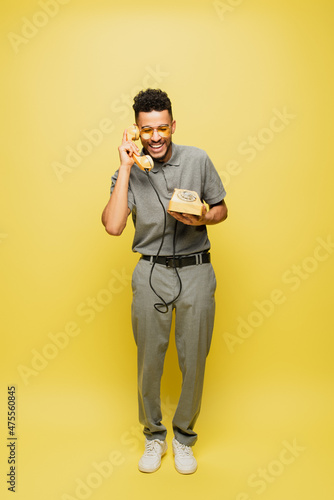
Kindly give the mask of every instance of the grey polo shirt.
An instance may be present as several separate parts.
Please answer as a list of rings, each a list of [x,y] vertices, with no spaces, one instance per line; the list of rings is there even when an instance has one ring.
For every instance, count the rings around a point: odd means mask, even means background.
[[[205,151],[195,147],[178,145],[172,143],[172,155],[169,161],[165,163],[155,162],[153,168],[148,174],[159,194],[166,211],[175,188],[196,191],[201,199],[211,206],[223,200],[226,194],[223,184],[213,164]],[[153,188],[148,179],[147,174],[134,165],[131,170],[128,192],[128,206],[131,211],[135,230],[132,251],[147,255],[157,255],[163,233],[164,221],[163,209]],[[210,246],[206,226],[189,226],[176,221],[173,217],[167,214],[166,232],[163,246],[160,252],[162,256],[173,256],[173,239],[175,226],[176,232],[175,255],[186,255],[202,251],[209,250]],[[118,176],[117,170],[112,178],[111,191],[112,192]]]

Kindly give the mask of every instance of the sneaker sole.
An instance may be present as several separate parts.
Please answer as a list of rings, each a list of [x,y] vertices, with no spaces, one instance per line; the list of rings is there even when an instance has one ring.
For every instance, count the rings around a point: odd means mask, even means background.
[[[176,465],[175,463],[175,468],[177,472],[183,475],[188,475],[192,474],[196,472],[198,467],[196,465],[196,468],[192,470],[187,470],[187,471],[180,469],[176,466]]]

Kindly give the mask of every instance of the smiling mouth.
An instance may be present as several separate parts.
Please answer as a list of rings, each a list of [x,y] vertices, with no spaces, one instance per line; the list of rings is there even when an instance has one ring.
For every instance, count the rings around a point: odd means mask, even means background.
[[[160,143],[162,144],[153,144],[155,145],[149,144],[149,147],[154,150],[158,150],[157,151],[161,149],[164,145],[164,143]]]

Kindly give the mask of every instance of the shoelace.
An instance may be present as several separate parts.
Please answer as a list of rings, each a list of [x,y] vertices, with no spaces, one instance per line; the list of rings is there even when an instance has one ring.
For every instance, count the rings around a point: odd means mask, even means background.
[[[145,455],[149,456],[153,456],[156,455],[157,451],[158,451],[156,447],[159,446],[158,443],[154,442],[154,440],[149,440],[151,441],[146,441],[145,448]]]
[[[179,443],[177,445],[177,450],[180,455],[184,457],[189,457],[193,456],[192,448],[183,444]]]

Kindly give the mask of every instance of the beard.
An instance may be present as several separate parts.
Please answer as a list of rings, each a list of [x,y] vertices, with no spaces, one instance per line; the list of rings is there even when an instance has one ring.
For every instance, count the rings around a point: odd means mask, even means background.
[[[161,163],[163,163],[170,153],[172,148],[172,141],[171,141],[167,148],[165,153],[160,156],[152,156],[152,155],[144,146],[143,151],[145,155],[150,155],[154,161]]]

